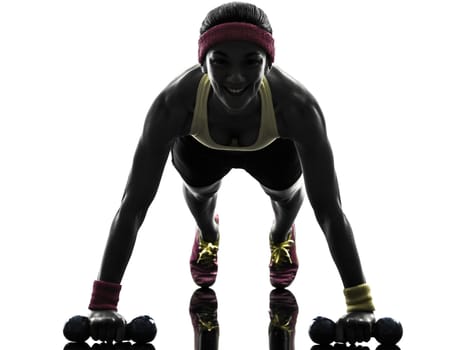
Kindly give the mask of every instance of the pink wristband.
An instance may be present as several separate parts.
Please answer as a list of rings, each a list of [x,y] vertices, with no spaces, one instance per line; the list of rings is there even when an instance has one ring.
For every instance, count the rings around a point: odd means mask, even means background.
[[[93,286],[93,290],[91,300],[89,306],[89,310],[112,310],[117,311],[117,305],[119,300],[119,296],[121,288],[121,284],[95,280]]]

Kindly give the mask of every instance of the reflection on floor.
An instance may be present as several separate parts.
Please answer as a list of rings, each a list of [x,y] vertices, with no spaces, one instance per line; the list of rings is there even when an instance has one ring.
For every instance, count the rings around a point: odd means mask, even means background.
[[[269,337],[269,346],[270,350],[285,350],[294,349],[294,337],[295,327],[298,311],[298,306],[295,297],[290,291],[282,289],[275,289],[270,294],[270,322],[268,331]],[[217,300],[215,292],[211,289],[207,288],[200,288],[193,293],[190,304],[190,312],[194,333],[194,350],[218,350],[219,328],[217,317]]]
[[[295,297],[292,292],[286,289],[273,289],[270,294],[270,321],[268,329],[269,341],[269,350],[295,350],[294,343],[295,329],[298,312],[298,305]],[[211,288],[200,288],[193,293],[190,304],[190,312],[194,333],[194,350],[218,350],[219,328],[217,317],[217,302],[216,293]],[[358,350],[370,350],[369,347],[356,345],[336,344],[330,345],[316,345],[312,346],[311,350],[330,350],[334,349],[339,350],[351,349]],[[375,350],[400,350],[398,346],[394,345],[389,346],[379,345]]]
[[[150,344],[133,344],[130,342],[124,341],[126,342],[112,343],[95,343],[91,346],[86,343],[69,343],[65,345],[64,350],[155,350],[154,345]]]
[[[269,306],[270,322],[268,327],[269,343],[269,350],[294,350],[295,327],[298,314],[298,305],[295,297],[292,292],[286,289],[273,289],[270,294]],[[191,318],[194,334],[194,350],[218,350],[220,325],[219,325],[217,316],[218,304],[216,294],[214,290],[210,288],[199,288],[193,293],[190,301],[189,312]],[[101,343],[96,343],[91,346],[86,343],[68,343],[63,350],[156,350],[152,344],[135,344],[127,342],[113,344]],[[370,350],[368,346],[348,345],[335,343],[331,345],[313,345],[310,350]],[[401,350],[398,346],[394,345],[388,346],[380,345],[374,350]]]

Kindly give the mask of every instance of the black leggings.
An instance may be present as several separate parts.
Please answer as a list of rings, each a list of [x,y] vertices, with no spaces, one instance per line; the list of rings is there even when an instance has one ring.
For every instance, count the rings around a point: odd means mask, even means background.
[[[195,187],[202,187],[211,185],[220,180],[233,168],[244,169],[262,185],[273,190],[285,190],[294,184],[301,177],[302,171],[296,149],[292,141],[284,139],[278,139],[263,149],[256,151],[230,151],[214,150],[203,145],[190,136],[186,136],[176,140],[172,148],[172,161],[174,166],[188,185]]]

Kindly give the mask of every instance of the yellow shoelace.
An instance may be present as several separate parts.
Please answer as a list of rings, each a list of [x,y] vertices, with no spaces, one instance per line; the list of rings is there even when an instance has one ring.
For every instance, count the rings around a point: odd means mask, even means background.
[[[278,243],[276,243],[270,242],[271,255],[271,259],[274,264],[278,264],[281,261],[287,260],[291,264],[292,264],[292,260],[290,254],[290,250],[291,246],[295,243],[295,241],[291,239],[291,234],[289,234],[288,239],[285,241]]]
[[[214,258],[216,258],[219,247],[218,244],[219,244],[219,240],[213,243],[211,242],[207,242],[203,240],[200,237],[199,242],[199,253],[197,261],[197,263],[204,262],[210,262],[214,260]]]
[[[218,323],[214,315],[210,317],[214,319],[211,319],[203,320],[200,316],[199,320],[199,324],[201,329],[206,331],[210,332],[215,329],[219,327]],[[206,314],[205,317],[206,319]]]
[[[292,319],[292,317],[290,317],[286,319],[281,321],[280,316],[276,313],[271,316],[271,323],[270,321],[271,326],[288,332],[292,332],[290,325],[290,323]]]

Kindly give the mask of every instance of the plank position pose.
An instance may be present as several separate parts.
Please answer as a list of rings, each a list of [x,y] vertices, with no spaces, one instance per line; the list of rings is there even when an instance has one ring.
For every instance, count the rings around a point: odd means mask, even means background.
[[[165,164],[170,152],[173,164],[184,181],[183,194],[197,225],[190,263],[191,271],[195,283],[201,286],[210,286],[215,282],[217,271],[217,253],[219,245],[218,217],[215,213],[217,193],[223,178],[232,168],[242,168],[255,178],[272,201],[274,221],[270,231],[270,279],[273,287],[286,288],[294,279],[299,266],[296,254],[294,221],[305,196],[299,179],[303,176],[305,191],[324,235],[342,280],[348,313],[344,316],[346,338],[357,341],[369,340],[371,326],[374,321],[372,298],[362,270],[351,228],[342,210],[332,153],[327,137],[324,119],[319,106],[308,90],[274,65],[275,50],[270,23],[262,10],[251,4],[235,2],[222,5],[209,12],[201,26],[198,55],[199,65],[189,69],[170,83],[156,98],[148,113],[121,204],[112,224],[98,279],[94,282],[90,308],[91,332],[95,340],[118,340],[122,338],[123,317],[117,313],[117,304],[123,275],[132,252],[139,228],[157,191]]]

